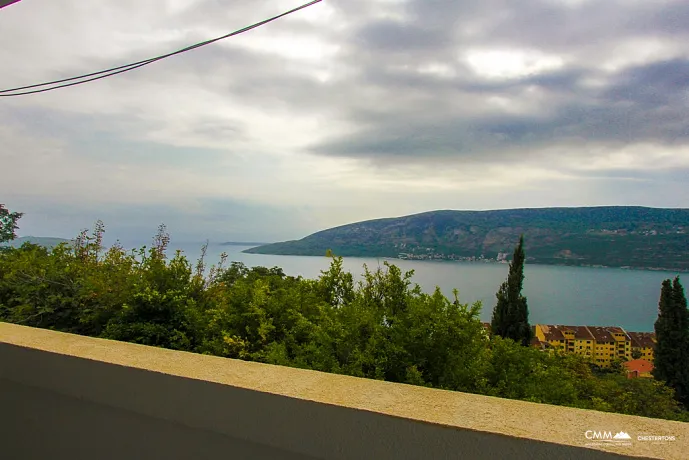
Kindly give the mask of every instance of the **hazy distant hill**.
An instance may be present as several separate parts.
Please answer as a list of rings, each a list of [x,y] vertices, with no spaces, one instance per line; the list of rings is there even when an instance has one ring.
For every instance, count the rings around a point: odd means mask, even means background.
[[[70,243],[71,241],[67,239],[50,237],[38,237],[29,236],[25,237],[20,237],[13,240],[9,242],[9,245],[13,247],[19,247],[23,244],[27,242],[38,245],[50,248],[56,246],[61,243]]]
[[[481,211],[435,211],[403,217],[373,220],[346,225],[318,232],[299,240],[265,245],[243,251],[249,253],[292,255],[324,255],[327,249],[332,249],[336,255],[353,256],[451,259],[481,258],[494,259],[501,253],[511,254],[520,234],[524,234],[528,261],[532,263],[578,265],[598,265],[615,267],[660,268],[675,270],[689,270],[689,209],[665,209],[638,207],[587,207],[583,208],[548,208]]]
[[[222,246],[258,246],[265,245],[268,243],[262,242],[226,242],[219,244]]]

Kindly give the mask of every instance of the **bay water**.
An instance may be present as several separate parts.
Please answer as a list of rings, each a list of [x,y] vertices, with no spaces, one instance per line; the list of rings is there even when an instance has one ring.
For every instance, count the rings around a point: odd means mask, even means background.
[[[670,272],[603,268],[573,267],[526,264],[525,269],[524,293],[528,301],[531,323],[604,326],[620,326],[629,331],[652,331],[657,312],[661,282],[678,274]],[[458,288],[460,303],[482,302],[481,320],[489,321],[496,300],[495,295],[500,285],[507,277],[508,265],[495,263],[443,261],[431,261],[344,257],[344,267],[360,281],[364,263],[372,270],[383,265],[384,259],[396,265],[403,271],[414,270],[413,282],[420,285],[425,292],[432,292],[437,285],[446,296],[451,297],[453,288]],[[205,260],[207,266],[218,263],[222,252],[228,253],[228,266],[231,261],[243,262],[246,266],[281,267],[287,275],[315,278],[330,265],[330,259],[323,257],[263,255],[242,253],[250,246],[235,246],[209,243]],[[199,256],[203,243],[179,243],[172,241],[167,254],[172,255],[178,248],[194,265]]]

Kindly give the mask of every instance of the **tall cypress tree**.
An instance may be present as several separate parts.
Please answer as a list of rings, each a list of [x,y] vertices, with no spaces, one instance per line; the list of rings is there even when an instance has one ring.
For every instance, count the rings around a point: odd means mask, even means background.
[[[672,357],[674,353],[672,345],[671,335],[670,331],[671,327],[669,323],[670,317],[673,310],[673,295],[672,282],[669,278],[662,282],[659,302],[658,305],[658,316],[655,322],[654,327],[656,338],[656,344],[654,352],[654,368],[652,372],[655,378],[666,382],[672,373]]]
[[[504,338],[509,338],[525,346],[530,344],[532,333],[528,318],[528,307],[526,298],[521,293],[523,287],[525,254],[524,247],[524,239],[522,235],[516,248],[511,262],[510,262],[508,278],[501,286],[496,294],[497,303],[494,309],[491,324],[491,330],[493,334],[498,335]]]
[[[659,304],[659,314],[654,326],[657,340],[654,355],[654,365],[653,374],[656,379],[663,381],[675,390],[676,399],[686,407],[689,407],[689,311],[687,307],[687,300],[678,276],[672,281],[668,279],[662,282]]]

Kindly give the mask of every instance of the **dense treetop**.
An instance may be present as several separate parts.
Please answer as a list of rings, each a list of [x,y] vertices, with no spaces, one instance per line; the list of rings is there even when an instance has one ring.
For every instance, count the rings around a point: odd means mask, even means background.
[[[22,217],[22,213],[12,212],[6,208],[4,204],[0,204],[0,244],[16,239],[15,231],[18,227],[16,222]]]

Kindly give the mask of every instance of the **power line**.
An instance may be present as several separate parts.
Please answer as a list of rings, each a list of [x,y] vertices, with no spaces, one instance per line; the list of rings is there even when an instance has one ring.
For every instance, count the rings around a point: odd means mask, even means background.
[[[249,31],[308,7],[313,5],[323,0],[313,0],[296,8],[246,27],[219,37],[195,44],[173,52],[148,59],[100,71],[69,78],[61,79],[43,83],[24,86],[2,90],[0,90],[0,97],[8,97],[39,93],[66,87],[74,86],[130,71],[150,64],[157,61],[179,54]],[[37,89],[29,91],[17,92],[22,90],[41,87],[50,85],[59,85],[46,88]]]

